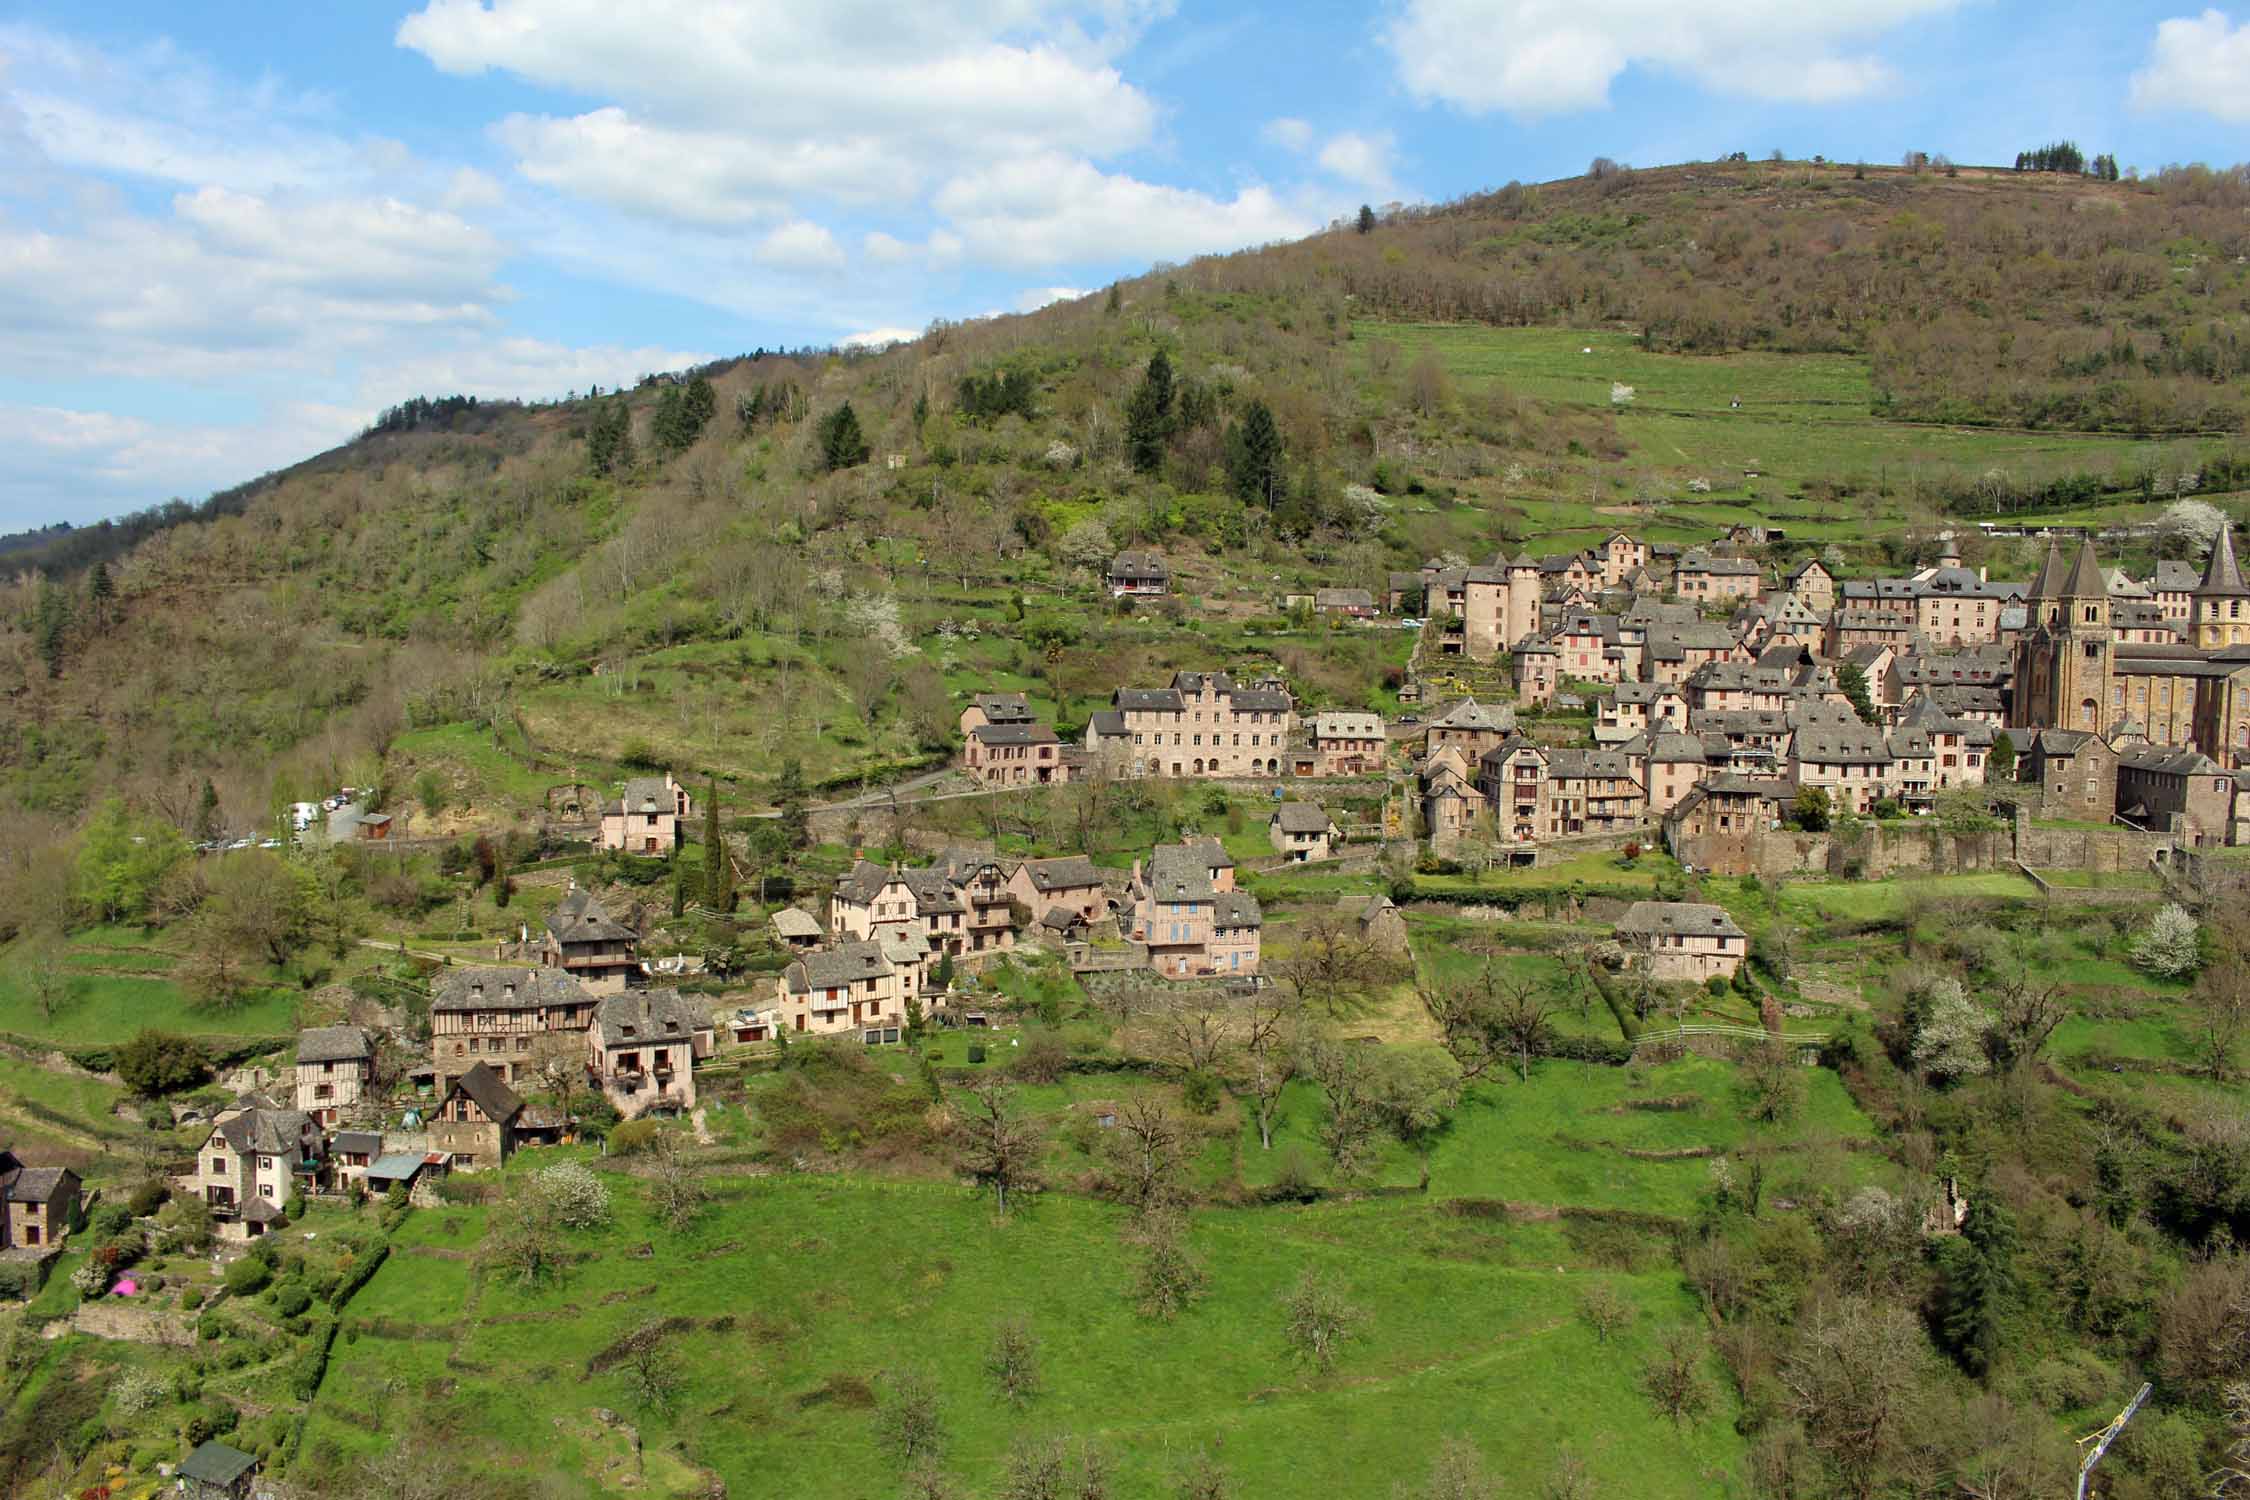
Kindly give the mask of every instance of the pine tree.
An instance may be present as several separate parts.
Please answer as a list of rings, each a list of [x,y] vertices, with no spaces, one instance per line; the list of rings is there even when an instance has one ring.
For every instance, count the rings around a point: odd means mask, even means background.
[[[687,443],[692,443],[705,429],[716,414],[717,404],[715,390],[706,376],[699,374],[691,379],[682,397],[683,418],[687,434]]]
[[[1136,388],[1127,405],[1128,446],[1133,467],[1141,473],[1153,473],[1161,466],[1172,423],[1174,390],[1171,366],[1165,353],[1159,349],[1152,357],[1142,380]]]
[[[1988,780],[2007,780],[2013,778],[2017,757],[2016,747],[2011,737],[2005,730],[1998,734],[1988,755],[1986,767]]]
[[[206,777],[200,794],[195,822],[195,830],[198,838],[207,841],[215,837],[220,826],[219,811],[219,797],[212,781]]]
[[[1285,494],[1282,470],[1283,447],[1280,433],[1272,413],[1263,401],[1252,401],[1242,419],[1228,431],[1226,462],[1232,491],[1241,500],[1272,505]]]
[[[1357,233],[1364,235],[1371,233],[1377,225],[1376,216],[1370,205],[1363,203],[1358,212],[1356,227]]]
[[[1838,671],[1838,686],[1863,724],[1875,724],[1877,716],[1870,697],[1869,686],[1864,670],[1855,663],[1845,662]]]
[[[60,677],[72,614],[70,598],[62,588],[48,582],[41,590],[34,621],[34,637],[36,648],[51,677]]]
[[[92,614],[97,622],[106,622],[109,602],[115,594],[114,584],[105,561],[97,560],[89,571],[87,582],[87,592]]]
[[[927,390],[918,393],[912,412],[912,423],[918,434],[923,430],[929,415],[929,406]]]
[[[622,397],[615,397],[598,405],[589,427],[587,441],[589,467],[598,475],[606,476],[622,474],[630,470],[634,462],[630,411]]]
[[[831,472],[856,466],[867,461],[871,451],[853,407],[847,400],[822,420],[818,436],[824,465]]]

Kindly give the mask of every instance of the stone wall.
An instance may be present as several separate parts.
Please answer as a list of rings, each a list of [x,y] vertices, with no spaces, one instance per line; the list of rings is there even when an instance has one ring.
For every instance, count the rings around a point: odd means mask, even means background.
[[[1903,826],[1866,824],[1848,832],[1806,833],[1785,829],[1760,831],[1750,836],[1681,834],[1673,852],[1683,862],[1705,870],[1733,871],[1746,867],[1763,877],[1819,873],[1837,879],[1865,879],[2014,871],[2017,866],[2109,873],[2147,870],[2154,856],[2176,843],[2171,835],[2124,828],[2048,828],[2034,825],[2026,810],[2018,809],[2012,827],[1953,834],[1930,822]]]

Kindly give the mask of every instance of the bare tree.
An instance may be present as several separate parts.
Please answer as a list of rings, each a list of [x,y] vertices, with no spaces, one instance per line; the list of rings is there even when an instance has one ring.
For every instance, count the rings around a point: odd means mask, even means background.
[[[1185,991],[1165,996],[1150,1017],[1166,1056],[1191,1072],[1215,1072],[1233,1038],[1228,1015],[1206,991]]]
[[[1019,1317],[1008,1317],[996,1326],[986,1359],[986,1368],[1002,1398],[1019,1408],[1027,1405],[1038,1393],[1042,1383],[1040,1369],[1040,1344],[1027,1322]]]
[[[1283,1300],[1285,1340],[1295,1357],[1311,1363],[1324,1372],[1333,1368],[1344,1344],[1357,1333],[1365,1321],[1365,1313],[1345,1299],[1341,1290],[1331,1279],[1307,1269]]]
[[[1282,1093],[1298,1071],[1302,1040],[1296,1035],[1297,1009],[1279,988],[1254,991],[1243,1016],[1243,1044],[1245,1091],[1250,1100],[1260,1134],[1261,1148],[1268,1151],[1273,1149],[1273,1124]]]
[[[1490,1473],[1476,1444],[1464,1436],[1451,1436],[1442,1440],[1433,1459],[1428,1477],[1414,1495],[1417,1500],[1496,1500],[1501,1493],[1501,1482]]]
[[[1126,1101],[1117,1111],[1115,1128],[1107,1138],[1108,1175],[1117,1197],[1140,1217],[1177,1203],[1181,1189],[1179,1178],[1185,1133],[1180,1123],[1158,1098],[1142,1097]]]
[[[1124,1239],[1138,1251],[1133,1284],[1134,1300],[1142,1315],[1168,1321],[1200,1299],[1208,1291],[1210,1276],[1203,1262],[1187,1245],[1185,1222],[1177,1212],[1168,1210],[1143,1217],[1128,1230]]]
[[[1364,1008],[1368,992],[1389,975],[1391,965],[1374,945],[1361,935],[1357,921],[1328,911],[1307,916],[1298,926],[1295,943],[1289,953],[1268,966],[1280,984],[1294,994],[1301,1005],[1334,1016]]]
[[[698,1217],[709,1195],[701,1177],[700,1164],[673,1132],[663,1131],[655,1136],[649,1164],[651,1205],[660,1220],[675,1232],[685,1229]]]
[[[684,1379],[679,1359],[666,1345],[667,1331],[663,1319],[651,1319],[636,1327],[622,1342],[619,1363],[636,1404],[645,1410],[670,1411]]]
[[[934,1460],[943,1449],[947,1435],[934,1384],[918,1370],[900,1369],[884,1375],[884,1394],[877,1408],[876,1426],[879,1439],[903,1464],[914,1465],[917,1461]]]
[[[1914,1313],[1907,1307],[1852,1298],[1818,1310],[1800,1326],[1799,1337],[1784,1359],[1781,1378],[1788,1408],[1801,1424],[1810,1442],[1837,1471],[1848,1492],[1862,1500],[1874,1495],[1885,1472],[1909,1441],[1927,1356],[1923,1333]]]
[[[558,1277],[563,1264],[562,1237],[555,1200],[528,1178],[512,1181],[505,1195],[491,1212],[478,1258],[488,1267],[527,1285]]]
[[[1675,1328],[1666,1335],[1657,1352],[1644,1367],[1641,1385],[1651,1401],[1676,1427],[1701,1414],[1710,1402],[1710,1388],[1701,1371],[1705,1352],[1702,1342],[1685,1328]]]
[[[75,979],[67,963],[65,944],[60,934],[51,930],[42,930],[27,937],[18,949],[19,963],[25,982],[43,1018],[50,1020],[74,999]]]
[[[1010,1194],[1034,1193],[1040,1184],[1037,1167],[1042,1142],[1038,1131],[1016,1108],[1012,1086],[987,1074],[963,1086],[958,1092],[970,1101],[960,1122],[962,1166],[980,1183],[992,1187],[999,1216],[1005,1219]]]
[[[2250,960],[2232,955],[2206,969],[2198,979],[2194,993],[2194,1042],[2199,1059],[2213,1080],[2222,1083],[2234,1076],[2237,1053],[2246,1033],[2250,1033]]]
[[[1993,1024],[1986,1041],[1996,1070],[2005,1071],[2026,1067],[2035,1062],[2068,1012],[2060,983],[2037,983],[2027,965],[2017,969],[1992,990]]]
[[[1553,1000],[1542,981],[1501,974],[1488,960],[1472,977],[1418,983],[1417,990],[1427,1013],[1440,1030],[1442,1044],[1460,1066],[1465,1079],[1481,1078],[1496,1066],[1512,1059],[1521,1081],[1528,1081],[1529,1063],[1548,1046]]]

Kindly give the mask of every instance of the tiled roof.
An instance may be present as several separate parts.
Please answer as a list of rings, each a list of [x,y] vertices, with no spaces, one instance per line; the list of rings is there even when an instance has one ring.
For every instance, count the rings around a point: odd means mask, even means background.
[[[889,976],[893,970],[880,945],[873,942],[846,942],[828,950],[808,954],[790,964],[784,973],[790,991],[801,994],[817,989],[846,986],[858,981]]]
[[[373,1049],[366,1032],[359,1027],[346,1025],[310,1028],[299,1033],[295,1054],[297,1063],[305,1063],[359,1060],[370,1056]]]
[[[590,998],[577,979],[561,969],[478,966],[457,966],[442,970],[433,985],[432,1011],[442,1012],[485,1010],[530,1010],[550,1006],[583,1003]]]
[[[1632,904],[1616,924],[1615,931],[1623,935],[1680,935],[1742,937],[1743,933],[1723,907],[1711,904],[1640,901]]]
[[[1288,801],[1280,804],[1275,810],[1271,819],[1283,832],[1318,834],[1332,826],[1332,820],[1325,810],[1313,803]]]
[[[630,990],[604,998],[595,1012],[593,1024],[600,1045],[614,1047],[644,1041],[691,1040],[696,1031],[709,1025],[708,1012],[701,1013],[674,988]]]

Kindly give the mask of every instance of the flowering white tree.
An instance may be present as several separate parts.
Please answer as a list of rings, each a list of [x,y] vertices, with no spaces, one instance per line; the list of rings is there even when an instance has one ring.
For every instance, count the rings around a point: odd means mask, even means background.
[[[1610,394],[1610,398],[1613,405],[1622,405],[1629,404],[1635,399],[1635,387],[1622,383],[1613,383]]]
[[[2177,903],[2169,903],[2159,909],[2133,945],[2131,956],[2135,966],[2160,977],[2173,978],[2193,973],[2201,964],[2199,925],[2191,914]]]
[[[1933,983],[1927,991],[1922,1022],[1915,1037],[1912,1053],[1914,1060],[1929,1074],[1942,1080],[1957,1080],[1990,1072],[1991,1062],[1984,1044],[1992,1026],[1992,1016],[1970,998],[1959,979],[1945,978]]]
[[[576,1162],[567,1162],[542,1170],[537,1177],[538,1190],[552,1207],[558,1220],[565,1226],[575,1228],[596,1228],[607,1224],[610,1217],[610,1196],[607,1186],[584,1165]]]
[[[853,597],[844,605],[843,618],[852,632],[882,647],[892,659],[898,659],[913,655],[915,648],[904,629],[900,607],[895,597],[882,594],[864,594]]]
[[[2204,552],[2214,545],[2219,534],[2228,524],[2228,516],[2214,504],[2202,500],[2179,499],[2166,506],[2156,521],[2160,543],[2168,550]]]
[[[1060,552],[1066,562],[1078,567],[1097,568],[1108,562],[1117,549],[1107,527],[1097,519],[1088,518],[1070,526],[1061,539]]]

